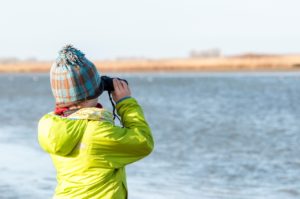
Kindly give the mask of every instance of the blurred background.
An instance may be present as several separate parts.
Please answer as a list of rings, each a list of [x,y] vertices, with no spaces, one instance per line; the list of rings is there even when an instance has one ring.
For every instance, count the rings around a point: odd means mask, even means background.
[[[0,9],[0,105],[0,198],[11,199],[52,198],[56,184],[55,171],[49,155],[42,151],[37,142],[37,124],[40,117],[53,110],[55,105],[50,88],[49,77],[49,69],[62,45],[70,43],[81,50],[95,63],[101,74],[128,79],[133,95],[143,107],[154,136],[156,145],[152,154],[144,159],[127,167],[129,199],[179,199],[183,198],[222,199],[300,199],[300,150],[298,146],[300,141],[299,107],[300,93],[300,48],[298,44],[300,31],[297,21],[300,17],[298,10],[300,3],[295,0],[209,0],[168,0],[86,1],[66,0],[39,1],[35,0],[19,1],[2,1]],[[113,110],[105,92],[99,99],[106,109]]]

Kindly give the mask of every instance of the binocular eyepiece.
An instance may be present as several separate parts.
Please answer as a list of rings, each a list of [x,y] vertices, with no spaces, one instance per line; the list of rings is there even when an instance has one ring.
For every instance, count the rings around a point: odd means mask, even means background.
[[[101,80],[100,89],[102,92],[105,91],[111,92],[114,91],[113,78],[106,76],[101,76]],[[126,82],[127,86],[128,84],[127,80],[119,78],[115,78],[115,79],[119,79],[118,80]]]

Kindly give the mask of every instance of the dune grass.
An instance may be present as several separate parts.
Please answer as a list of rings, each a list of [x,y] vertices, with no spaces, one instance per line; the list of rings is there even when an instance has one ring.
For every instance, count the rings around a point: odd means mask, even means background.
[[[194,58],[156,59],[158,60],[148,59],[122,60],[111,60],[93,61],[98,69],[103,72],[159,72],[163,71],[168,72],[178,72],[183,71],[192,72],[190,71],[199,72],[210,72],[217,71],[215,72],[230,71],[296,71],[300,70],[300,55],[265,56],[253,55],[247,55],[243,56],[210,58]],[[5,63],[0,63],[0,72],[5,73],[36,72],[49,72],[52,62],[40,61],[19,61],[21,62]]]

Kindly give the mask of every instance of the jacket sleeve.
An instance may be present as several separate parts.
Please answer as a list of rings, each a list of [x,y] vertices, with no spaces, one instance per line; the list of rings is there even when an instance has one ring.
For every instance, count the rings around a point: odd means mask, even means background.
[[[112,125],[107,126],[107,125],[100,126],[95,130],[98,131],[98,139],[95,139],[95,145],[97,149],[97,153],[102,157],[101,159],[107,163],[110,167],[119,168],[136,161],[150,154],[154,147],[154,143],[151,131],[149,126],[145,119],[142,109],[134,98],[129,98],[122,101],[116,105],[116,107],[118,114],[121,118],[124,128]]]

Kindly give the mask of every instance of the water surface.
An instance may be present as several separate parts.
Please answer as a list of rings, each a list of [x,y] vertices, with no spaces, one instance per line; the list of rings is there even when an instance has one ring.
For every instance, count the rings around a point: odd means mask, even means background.
[[[154,134],[156,146],[154,152],[148,157],[127,167],[129,193],[130,199],[151,199],[155,198],[180,199],[184,198],[191,199],[197,198],[208,199],[260,199],[264,198],[277,199],[285,198],[289,199],[300,198],[300,125],[299,121],[300,111],[300,73],[215,73],[185,74],[124,74],[120,76],[129,80],[133,95],[141,104]],[[39,198],[50,198],[55,188],[55,171],[48,155],[41,150],[37,142],[37,122],[40,117],[53,109],[54,102],[51,94],[48,75],[42,74],[1,74],[0,79],[1,106],[0,119],[0,198],[20,198],[24,199]],[[100,100],[106,108],[111,109],[107,96],[103,95]]]

